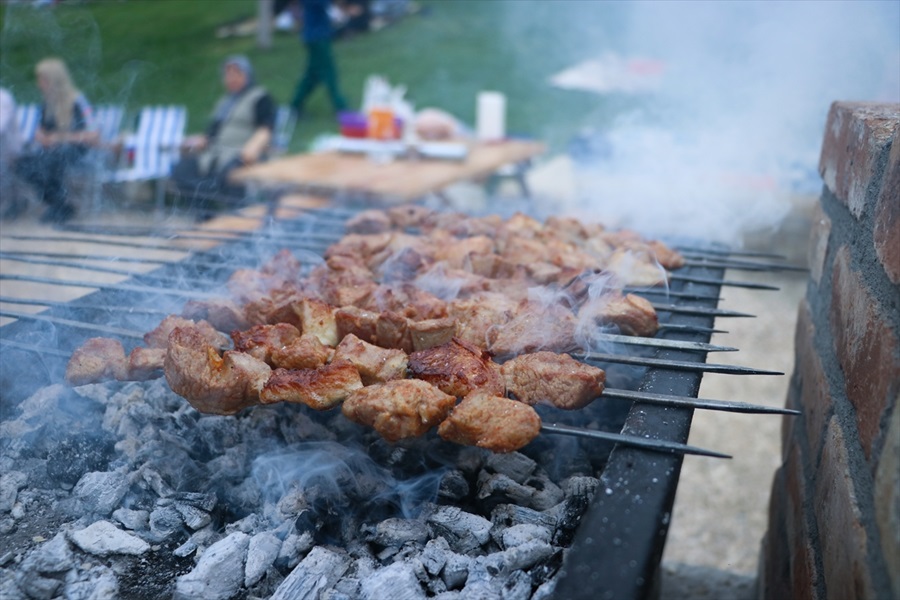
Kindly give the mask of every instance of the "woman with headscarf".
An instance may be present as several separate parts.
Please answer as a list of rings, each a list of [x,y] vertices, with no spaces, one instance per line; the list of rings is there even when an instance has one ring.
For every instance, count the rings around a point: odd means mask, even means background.
[[[222,196],[240,196],[243,190],[228,183],[228,174],[236,167],[252,164],[264,158],[272,139],[277,109],[274,99],[263,87],[255,83],[252,66],[246,57],[238,55],[227,58],[223,65],[223,83],[226,92],[215,105],[205,134],[188,137],[185,141],[181,160],[173,168],[172,177],[182,194],[190,199],[194,208],[202,210],[209,208],[210,201]]]
[[[77,210],[69,203],[65,175],[69,166],[83,157],[90,146],[97,143],[98,135],[92,126],[92,109],[85,97],[74,85],[64,62],[57,58],[48,58],[39,62],[35,68],[37,84],[43,98],[40,123],[34,137],[33,148],[24,154],[16,161],[15,172],[37,190],[42,200],[48,207],[41,220],[45,222],[61,223],[72,218]]]

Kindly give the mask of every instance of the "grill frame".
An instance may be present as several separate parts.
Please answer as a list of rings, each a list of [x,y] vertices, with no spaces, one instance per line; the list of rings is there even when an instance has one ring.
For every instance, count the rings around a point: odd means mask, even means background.
[[[658,594],[660,565],[683,460],[683,456],[615,446],[601,475],[601,486],[584,515],[562,568],[555,598],[649,598]],[[151,285],[150,277],[176,277],[188,282],[193,278],[223,280],[237,267],[228,257],[256,256],[263,247],[267,256],[290,244],[257,238],[240,240],[195,253],[183,261],[170,263],[147,273],[131,277],[127,282]],[[34,352],[3,346],[0,358],[0,387],[15,391],[11,402],[1,402],[0,419],[8,419],[9,411],[34,390],[63,380],[66,360],[63,356],[40,356],[40,374],[22,383],[19,364],[35,365]],[[628,409],[622,433],[687,443],[693,410],[635,403]],[[2,338],[45,343],[65,337],[73,349],[94,335],[59,325],[38,324],[21,320],[0,328]],[[640,391],[697,397],[703,374],[649,368],[636,387]],[[125,313],[113,315],[101,310],[71,310],[65,307],[50,307],[45,314],[138,329],[143,327],[141,318]],[[99,305],[121,305],[135,302],[133,293],[99,289],[78,301]],[[333,230],[337,240],[344,226],[301,218],[288,223],[290,233]],[[655,350],[645,355],[659,358],[703,363],[706,354],[673,350]],[[713,317],[669,314],[664,322],[712,327]],[[678,282],[671,286],[674,291],[693,291],[717,297],[721,286]],[[687,267],[679,272],[722,280],[725,270],[717,268]],[[666,338],[709,343],[711,334],[672,332]],[[673,299],[672,304],[716,307],[717,301]],[[320,211],[324,215],[345,220],[355,213]],[[193,263],[223,261],[221,268]],[[143,305],[159,307],[150,298],[143,298]],[[330,242],[318,241],[318,255]],[[182,302],[171,302],[175,313]]]

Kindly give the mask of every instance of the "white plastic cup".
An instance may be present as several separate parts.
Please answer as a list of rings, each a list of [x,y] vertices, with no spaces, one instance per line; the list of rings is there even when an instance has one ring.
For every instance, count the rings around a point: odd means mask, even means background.
[[[478,140],[488,142],[501,140],[506,137],[505,127],[506,105],[506,96],[500,92],[486,91],[481,91],[477,97],[476,124],[476,133]]]

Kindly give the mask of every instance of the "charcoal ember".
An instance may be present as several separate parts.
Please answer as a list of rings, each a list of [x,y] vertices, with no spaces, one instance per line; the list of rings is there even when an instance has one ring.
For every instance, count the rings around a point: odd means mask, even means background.
[[[494,577],[498,576],[505,577],[517,570],[526,570],[553,554],[555,548],[548,543],[540,540],[533,540],[480,558],[489,574]]]
[[[150,545],[142,539],[119,528],[108,521],[100,520],[82,529],[71,531],[68,538],[84,552],[98,556],[119,555],[140,555],[150,551]]]
[[[18,494],[19,490],[26,486],[28,479],[28,475],[20,471],[9,471],[0,475],[0,513],[7,513],[13,510]]]
[[[139,510],[124,508],[119,508],[112,512],[112,517],[123,526],[127,529],[137,531],[143,530],[147,528],[149,524],[149,512],[145,510]]]
[[[127,476],[121,472],[113,471],[111,472],[92,472],[84,474],[78,481],[73,491],[73,496],[80,500],[86,511],[103,516],[109,515],[118,507],[130,487],[130,483]]]
[[[271,532],[260,532],[250,538],[244,573],[244,586],[249,588],[255,585],[266,573],[276,560],[283,542]]]
[[[503,530],[500,534],[500,547],[507,549],[534,541],[539,541],[547,543],[551,542],[553,534],[548,528],[532,524],[517,524]]]
[[[434,596],[433,600],[463,600],[461,592],[456,590],[448,590],[440,593]]]
[[[453,590],[462,589],[466,583],[469,575],[469,571],[475,560],[464,554],[450,553],[447,558],[446,563],[441,573],[441,578],[448,590]]]
[[[532,579],[532,585],[537,588],[545,588],[545,593],[551,593],[555,585],[556,577],[563,562],[566,550],[558,549],[553,553],[533,566],[529,572]],[[546,585],[551,582],[553,585]]]
[[[393,563],[376,571],[361,581],[360,590],[362,600],[381,600],[388,598],[395,600],[425,600],[426,594],[416,575],[414,565],[407,561]]]
[[[551,600],[554,598],[556,586],[558,579],[554,578],[544,583],[537,587],[531,597],[531,600]]]
[[[174,495],[174,489],[169,485],[158,471],[145,464],[140,468],[140,476],[147,486],[160,498],[166,498]]]
[[[64,533],[60,532],[53,538],[30,552],[24,559],[15,573],[15,580],[20,590],[30,598],[37,600],[49,600],[57,595],[58,590],[62,587],[65,575],[69,570],[75,566],[74,557]]]
[[[175,507],[170,505],[157,505],[150,514],[149,523],[149,534],[147,538],[154,542],[161,542],[169,539],[182,530],[183,526],[183,519],[181,515]]]
[[[563,491],[544,475],[538,475],[531,477],[521,484],[515,481],[505,474],[491,474],[484,470],[479,477],[477,497],[489,510],[500,503],[511,502],[539,510],[545,510],[559,503],[564,497]]]
[[[229,448],[236,446],[242,441],[242,437],[239,423],[232,417],[213,415],[205,415],[196,421],[195,434],[202,447],[210,457],[222,454]]]
[[[176,548],[172,551],[173,555],[180,558],[184,558],[191,555],[199,549],[198,543],[192,538],[188,538],[185,542]]]
[[[491,519],[494,527],[500,529],[520,524],[525,524],[541,526],[551,531],[556,531],[559,517],[554,511],[547,511],[543,512],[520,506],[511,504],[505,504],[496,506],[491,514]]]
[[[67,574],[63,595],[68,600],[74,600],[101,599],[105,598],[110,599],[122,597],[119,588],[118,580],[114,570],[104,565],[95,565],[89,571],[73,570]],[[0,597],[4,597],[0,591]]]
[[[179,512],[186,526],[192,530],[197,530],[203,528],[211,522],[212,518],[209,513],[185,502],[176,501],[173,506]]]
[[[321,600],[354,600],[355,597],[341,591],[334,589],[330,589],[332,590],[327,590],[320,596]]]
[[[426,572],[432,576],[437,576],[445,566],[451,552],[448,542],[442,537],[438,537],[428,541],[420,557]]]
[[[439,578],[432,578],[425,582],[427,593],[429,597],[437,596],[444,593],[448,591],[446,585],[442,579],[438,577]]]
[[[314,537],[308,532],[302,533],[293,533],[288,535],[282,543],[275,561],[276,566],[283,569],[286,568],[290,569],[296,567],[301,560],[302,555],[314,547]]]
[[[351,559],[345,555],[325,548],[317,546],[297,565],[278,587],[270,600],[315,600],[326,591],[334,587],[337,582],[351,566]]]
[[[297,412],[288,419],[279,419],[278,424],[280,433],[287,444],[293,444],[307,441],[311,439],[332,441],[338,439],[338,432],[329,428],[300,412]],[[341,421],[347,421],[341,417]]]
[[[470,492],[470,487],[465,475],[461,470],[456,469],[452,469],[442,474],[438,490],[438,499],[447,502],[457,502],[468,496]]]
[[[532,585],[530,576],[526,573],[522,571],[512,572],[503,582],[500,591],[500,596],[501,600],[530,600],[532,593]]]
[[[236,531],[207,548],[199,558],[195,567],[188,573],[177,578],[173,598],[181,600],[192,598],[202,598],[212,600],[226,600],[236,595],[244,582],[244,565],[250,537],[245,534]]]
[[[535,471],[537,467],[537,463],[533,460],[520,452],[511,452],[502,454],[494,453],[490,454],[485,462],[485,469],[492,472],[505,475],[517,483],[524,484]]]
[[[372,525],[364,525],[361,530],[365,540],[383,547],[399,547],[409,543],[424,544],[428,538],[428,531],[424,522],[417,519],[389,518]]]
[[[590,502],[588,495],[575,495],[561,502],[557,509],[559,516],[558,526],[554,536],[553,543],[560,546],[566,546],[570,545],[579,524]]]
[[[174,494],[174,499],[177,503],[189,505],[205,512],[211,512],[215,507],[218,501],[216,494],[212,493],[192,492],[178,492]]]
[[[69,436],[61,440],[50,449],[47,456],[47,474],[53,480],[61,484],[74,485],[85,473],[103,471],[107,470],[114,448],[114,440],[101,432],[95,432],[90,434],[85,433]]]
[[[435,537],[439,535],[444,537],[455,552],[466,553],[482,546],[488,541],[490,536],[491,522],[477,515],[463,511],[457,507],[445,506],[436,506],[427,515],[426,520],[435,532]]]
[[[600,484],[600,479],[588,476],[573,476],[566,479],[562,482],[561,487],[567,499],[575,496],[583,496],[589,501],[593,496]]]

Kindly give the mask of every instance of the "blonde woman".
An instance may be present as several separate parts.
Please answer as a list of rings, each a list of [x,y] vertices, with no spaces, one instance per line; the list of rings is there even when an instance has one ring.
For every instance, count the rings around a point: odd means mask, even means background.
[[[82,158],[90,146],[97,142],[98,137],[92,126],[92,109],[84,96],[74,85],[64,62],[56,58],[47,58],[38,63],[35,69],[37,84],[43,98],[41,120],[31,150],[17,160],[16,173],[35,188],[48,208],[41,218],[43,222],[61,223],[71,219],[75,213],[75,207],[69,202],[65,179],[65,174],[68,167]]]

